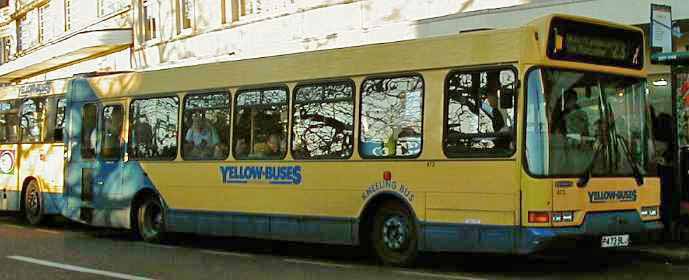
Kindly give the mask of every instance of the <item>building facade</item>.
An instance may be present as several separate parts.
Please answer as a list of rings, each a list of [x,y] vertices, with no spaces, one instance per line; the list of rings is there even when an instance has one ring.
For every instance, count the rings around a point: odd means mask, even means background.
[[[689,44],[689,9],[684,0],[419,0],[126,0],[0,0],[0,84],[17,84],[47,81],[69,77],[76,73],[158,69],[203,63],[242,59],[445,35],[480,29],[510,27],[524,24],[537,17],[551,13],[569,13],[636,25],[648,29],[651,3],[672,5],[674,18],[678,20],[685,35],[677,39],[675,48],[679,51],[686,50]],[[651,69],[652,79],[670,79],[668,67],[654,65]]]
[[[134,32],[134,63],[136,69],[156,69],[198,63],[233,60],[300,52],[453,34],[464,31],[491,28],[501,28],[522,25],[537,17],[551,13],[567,13],[597,18],[641,26],[648,26],[651,3],[672,5],[674,17],[682,21],[689,21],[689,5],[683,0],[496,0],[487,1],[467,0],[400,0],[396,1],[376,0],[133,0]],[[688,40],[686,36],[677,42],[677,50],[685,49]],[[666,73],[667,67],[652,69],[652,73]]]
[[[6,85],[42,83],[46,84],[66,78],[78,73],[102,71],[126,71],[131,69],[132,25],[130,0],[10,0],[0,2],[0,83]]]

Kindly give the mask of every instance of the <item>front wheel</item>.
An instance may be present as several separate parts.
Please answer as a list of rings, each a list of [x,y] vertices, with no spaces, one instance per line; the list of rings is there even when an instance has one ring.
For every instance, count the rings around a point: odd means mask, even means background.
[[[407,266],[412,264],[418,253],[417,243],[418,239],[415,223],[411,214],[410,210],[399,203],[390,201],[383,204],[376,213],[373,220],[371,236],[371,243],[374,252],[380,261],[387,265],[400,266]]]
[[[154,196],[150,196],[144,200],[137,208],[137,232],[140,238],[146,242],[159,243],[163,241],[164,229],[164,211],[159,198]]]
[[[29,224],[34,226],[39,224],[43,221],[44,217],[43,209],[42,204],[42,195],[38,184],[35,180],[31,180],[28,184],[25,190],[23,199],[24,205],[23,211],[24,217]]]

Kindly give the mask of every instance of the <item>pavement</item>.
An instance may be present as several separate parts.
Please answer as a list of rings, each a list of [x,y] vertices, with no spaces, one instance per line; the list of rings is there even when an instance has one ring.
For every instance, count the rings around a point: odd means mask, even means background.
[[[689,242],[679,243],[681,242],[662,242],[664,243],[649,244],[634,246],[628,248],[620,249],[620,250],[630,254],[635,253],[642,257],[663,261],[670,263],[680,263],[685,264],[689,263]]]

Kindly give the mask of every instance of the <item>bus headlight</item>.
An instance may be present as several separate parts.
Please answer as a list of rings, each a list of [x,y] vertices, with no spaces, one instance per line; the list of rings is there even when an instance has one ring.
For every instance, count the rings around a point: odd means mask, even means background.
[[[659,212],[658,206],[653,206],[649,207],[642,207],[640,213],[642,217],[651,217],[658,216]]]
[[[554,223],[558,223],[562,222],[566,223],[573,222],[574,220],[574,212],[572,211],[565,211],[561,212],[553,212],[552,215],[552,222]]]
[[[563,222],[573,222],[574,220],[574,216],[575,216],[573,211],[566,211],[568,212],[563,212]]]

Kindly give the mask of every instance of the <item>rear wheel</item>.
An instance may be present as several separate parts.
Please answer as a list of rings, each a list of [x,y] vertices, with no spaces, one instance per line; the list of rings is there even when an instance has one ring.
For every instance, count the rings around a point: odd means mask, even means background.
[[[413,263],[418,253],[417,243],[418,239],[415,223],[409,209],[397,202],[391,201],[382,204],[373,217],[372,230],[370,239],[373,250],[379,260],[388,265],[399,266],[407,266]]]
[[[139,237],[146,242],[159,243],[163,241],[164,229],[164,211],[160,199],[156,196],[150,196],[142,200],[142,203],[137,208],[137,225],[136,229]]]
[[[31,180],[27,185],[23,197],[23,206],[24,204],[23,212],[25,220],[31,225],[38,225],[43,221],[44,217],[43,209],[42,204],[42,195],[39,188],[38,184],[35,180]]]

